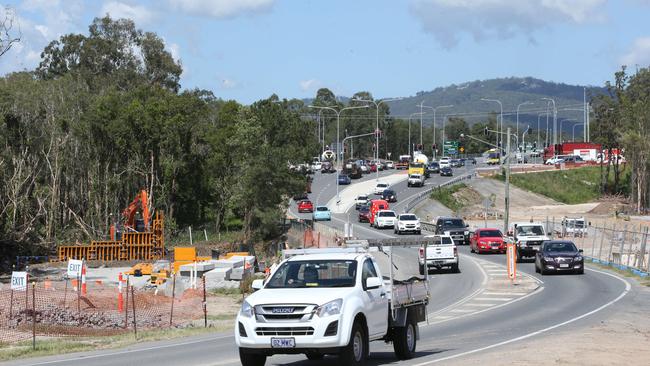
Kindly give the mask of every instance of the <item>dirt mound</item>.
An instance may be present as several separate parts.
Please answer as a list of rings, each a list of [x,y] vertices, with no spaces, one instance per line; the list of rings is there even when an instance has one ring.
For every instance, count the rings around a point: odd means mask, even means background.
[[[628,212],[629,203],[623,199],[618,197],[606,197],[599,200],[599,204],[593,209],[588,212],[589,214],[600,215],[614,215],[618,212],[619,213],[623,213]]]

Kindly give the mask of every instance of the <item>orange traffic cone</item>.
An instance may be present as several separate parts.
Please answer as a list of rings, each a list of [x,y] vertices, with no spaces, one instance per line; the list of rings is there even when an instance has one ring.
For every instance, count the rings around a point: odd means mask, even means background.
[[[81,289],[82,295],[86,296],[87,295],[86,276],[86,267],[85,263],[83,264],[82,265],[81,284]]]
[[[122,277],[122,273],[120,272],[118,276],[118,310],[119,312],[123,312],[123,303],[122,284],[123,280]]]

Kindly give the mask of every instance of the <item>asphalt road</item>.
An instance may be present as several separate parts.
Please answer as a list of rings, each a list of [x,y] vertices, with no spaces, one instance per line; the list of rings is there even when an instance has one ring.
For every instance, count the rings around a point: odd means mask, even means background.
[[[541,276],[534,273],[533,263],[519,264],[518,270],[537,279],[541,285],[535,292],[517,297],[516,287],[501,293],[489,293],[482,289],[487,279],[486,270],[498,275],[505,264],[505,255],[470,255],[468,247],[460,247],[461,273],[457,274],[442,271],[433,274],[430,286],[432,298],[429,308],[430,322],[421,324],[417,355],[413,360],[399,362],[393,356],[392,345],[379,342],[371,343],[369,365],[395,364],[424,366],[495,348],[520,340],[560,331],[588,326],[599,322],[623,302],[630,286],[625,280],[589,267],[584,275]],[[129,364],[148,365],[239,365],[239,360],[232,332],[135,345],[126,349],[81,353],[7,363],[13,365],[78,365],[91,366]],[[267,359],[267,365],[338,365],[337,357],[327,357],[320,361],[309,361],[302,355],[278,355]],[[330,175],[323,179],[317,175],[312,188],[312,200],[318,204],[324,204],[335,195],[334,177]],[[398,192],[399,202],[390,207],[398,212],[407,202],[406,198],[416,193],[419,188],[407,188],[405,182],[392,187]],[[354,232],[364,238],[396,237],[391,230],[375,230],[365,224]],[[462,308],[492,305],[503,302],[501,306],[486,307],[486,311],[471,314],[453,313],[462,304]],[[340,214],[329,224],[341,227],[346,220],[349,213]],[[428,180],[428,184],[436,184],[446,178],[435,176]],[[433,316],[446,309],[448,316]],[[375,179],[373,174],[362,179]]]

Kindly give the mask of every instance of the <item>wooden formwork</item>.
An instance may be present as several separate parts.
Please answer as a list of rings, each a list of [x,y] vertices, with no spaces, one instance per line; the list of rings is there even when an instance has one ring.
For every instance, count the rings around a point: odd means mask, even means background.
[[[88,245],[67,245],[59,246],[58,251],[58,258],[61,262],[70,259],[80,259],[106,261],[156,260],[164,258],[164,223],[162,214],[157,214],[153,222],[152,231],[142,232],[128,232],[124,233],[121,240],[117,241],[93,241]]]

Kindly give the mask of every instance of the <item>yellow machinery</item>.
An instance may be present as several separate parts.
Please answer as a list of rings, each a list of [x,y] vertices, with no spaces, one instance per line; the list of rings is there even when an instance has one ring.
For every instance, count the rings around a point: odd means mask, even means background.
[[[125,220],[124,231],[120,239],[116,238],[114,225],[111,229],[111,240],[105,241],[93,241],[89,244],[79,245],[63,245],[58,247],[58,261],[64,261],[71,259],[80,259],[104,261],[130,261],[135,260],[152,261],[162,259],[164,255],[164,216],[161,212],[157,213],[149,226],[149,210],[146,202],[147,196],[145,191],[141,191],[136,198],[123,213]],[[136,225],[135,218],[137,214],[142,215],[143,226]]]

